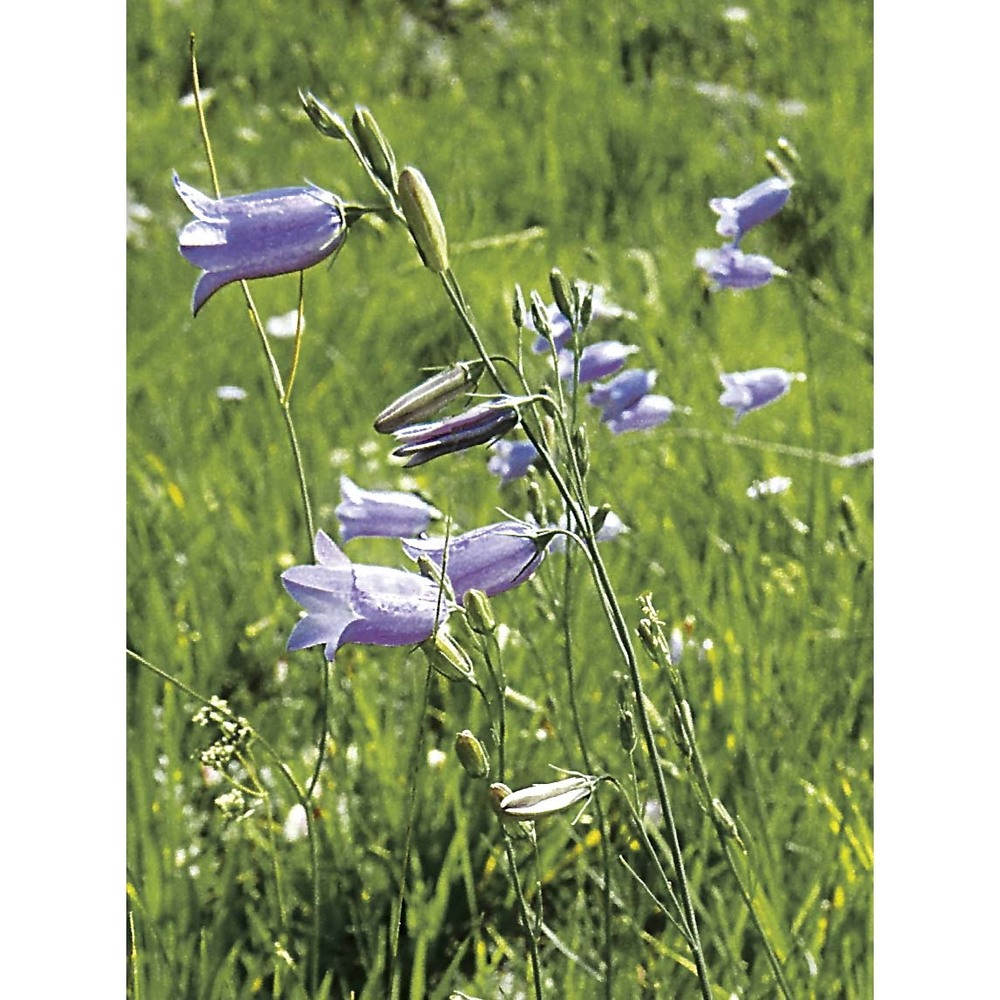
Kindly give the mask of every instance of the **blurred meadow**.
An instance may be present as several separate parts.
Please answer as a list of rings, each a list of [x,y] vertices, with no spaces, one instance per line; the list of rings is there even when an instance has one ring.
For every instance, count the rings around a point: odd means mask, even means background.
[[[188,37],[194,31],[207,118],[223,195],[313,182],[351,201],[371,201],[374,191],[346,145],[320,136],[300,107],[300,87],[349,118],[356,103],[371,107],[401,164],[416,164],[432,186],[452,243],[452,263],[491,352],[515,354],[514,283],[549,297],[549,269],[598,284],[631,313],[599,330],[638,348],[630,363],[658,371],[656,387],[679,405],[668,424],[616,437],[581,403],[590,442],[590,498],[609,505],[630,529],[600,550],[632,628],[644,593],[687,642],[679,663],[713,792],[738,822],[751,919],[671,730],[669,680],[647,656],[639,656],[678,825],[715,997],[781,996],[760,942],[764,928],[795,997],[862,998],[872,996],[873,776],[873,464],[837,461],[873,447],[872,9],[870,3],[794,0],[744,4],[482,0],[320,3],[130,0],[127,5],[128,253],[127,439],[128,647],[180,685],[128,658],[128,988],[130,997],[530,997],[530,968],[496,817],[452,752],[457,731],[489,735],[485,712],[470,689],[432,674],[411,649],[346,645],[330,669],[327,740],[314,803],[312,841],[286,823],[294,803],[277,758],[305,785],[316,763],[325,686],[320,652],[284,650],[299,611],[278,580],[284,568],[313,560],[280,409],[238,286],[225,287],[192,319],[194,268],[177,254],[177,231],[191,217],[172,189],[171,170],[206,193],[212,187],[193,102]],[[305,273],[305,330],[292,405],[317,526],[336,539],[341,475],[368,489],[415,489],[466,530],[529,510],[524,480],[500,485],[481,447],[404,472],[371,428],[376,413],[433,368],[475,356],[460,323],[401,226],[357,223],[339,255]],[[525,698],[508,709],[507,779],[513,787],[559,778],[550,766],[582,770],[570,705],[575,700],[598,768],[630,785],[630,757],[618,738],[619,656],[583,563],[552,553],[530,584],[494,598],[508,681]],[[613,979],[605,985],[602,838],[593,807],[537,822],[537,850],[517,847],[526,890],[545,923],[538,943],[548,997],[699,996],[683,937],[620,861],[611,868]],[[789,163],[796,181],[786,208],[744,240],[790,273],[757,290],[707,292],[693,255],[720,243],[709,198],[736,194],[769,176],[769,149]],[[226,790],[198,760],[213,734],[192,720],[202,703],[184,689],[224,698],[278,754],[252,743],[247,763],[262,791],[235,817],[214,802]],[[771,365],[807,374],[785,397],[733,424],[717,375]],[[601,786],[613,855],[653,879],[619,794]],[[297,308],[297,275],[250,283],[263,319]],[[408,567],[396,540],[354,538],[343,547],[355,562]],[[747,488],[777,475],[792,480],[786,492],[752,498]],[[270,340],[283,372],[291,366],[292,339]],[[543,357],[525,357],[537,385],[552,376]],[[652,799],[647,761],[635,754],[641,796]],[[246,390],[240,401],[216,395],[226,385]]]

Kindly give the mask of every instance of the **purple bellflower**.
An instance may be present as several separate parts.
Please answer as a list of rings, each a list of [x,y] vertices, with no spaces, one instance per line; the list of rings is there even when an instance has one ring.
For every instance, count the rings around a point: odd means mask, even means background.
[[[314,547],[316,564],[291,567],[280,577],[286,590],[308,613],[294,625],[286,647],[292,651],[323,643],[327,660],[332,661],[340,646],[351,643],[385,646],[396,646],[420,643],[433,635],[439,609],[443,619],[455,608],[441,593],[437,584],[415,573],[386,567],[354,564],[323,531],[317,531]]]
[[[768,283],[774,276],[786,276],[787,272],[765,256],[757,254],[745,254],[733,245],[726,245],[715,249],[700,249],[696,252],[695,265],[707,274],[712,290],[726,289],[739,290],[758,288]]]
[[[512,441],[500,440],[491,445],[490,449],[493,453],[489,460],[487,468],[491,474],[499,476],[503,483],[508,483],[525,475],[532,464],[538,457],[538,453],[534,445],[527,441]]]
[[[623,367],[628,357],[639,350],[638,346],[624,344],[617,341],[601,341],[586,346],[580,354],[579,375],[579,383],[583,384],[612,375]],[[558,372],[561,379],[568,380],[573,378],[575,363],[573,351],[561,351],[558,358]]]
[[[709,201],[709,207],[720,216],[715,230],[722,236],[731,238],[734,246],[738,245],[744,234],[752,228],[766,221],[778,213],[788,200],[792,186],[783,179],[774,177],[756,185],[734,198],[714,198]]]
[[[657,376],[654,370],[631,369],[621,372],[607,383],[595,385],[587,397],[589,403],[602,409],[602,420],[609,421],[634,405],[653,388]]]
[[[467,592],[474,589],[491,596],[501,593],[525,582],[535,573],[542,561],[553,533],[522,522],[506,521],[492,524],[448,539],[445,572],[457,600],[462,603]],[[428,539],[405,539],[402,543],[407,555],[414,560],[426,555],[440,568],[445,551],[445,538]]]
[[[340,478],[341,501],[335,512],[339,521],[341,540],[345,543],[353,537],[379,537],[400,538],[418,535],[425,532],[431,520],[442,518],[441,512],[412,493],[397,491],[370,491],[361,489],[346,475]]]
[[[343,206],[336,196],[315,186],[282,188],[218,199],[209,197],[182,181],[175,172],[173,178],[176,192],[195,217],[179,233],[179,250],[185,259],[203,270],[194,288],[192,311],[196,315],[208,299],[220,288],[233,281],[273,276],[302,270],[323,261],[341,246],[347,231]]]
[[[748,413],[772,402],[786,394],[794,381],[804,381],[806,376],[800,373],[792,373],[780,368],[770,367],[731,373],[721,373],[719,377],[725,389],[718,400],[722,405],[734,409],[734,424]]]
[[[457,415],[436,421],[416,424],[400,428],[393,433],[401,445],[394,450],[393,456],[409,458],[405,467],[414,467],[446,454],[463,450],[498,439],[518,425],[520,418],[517,408],[509,397],[500,397],[474,406]]]
[[[615,414],[609,418],[605,417],[603,421],[613,433],[617,435],[629,431],[649,430],[669,420],[677,408],[674,402],[665,395],[647,394],[630,407]]]

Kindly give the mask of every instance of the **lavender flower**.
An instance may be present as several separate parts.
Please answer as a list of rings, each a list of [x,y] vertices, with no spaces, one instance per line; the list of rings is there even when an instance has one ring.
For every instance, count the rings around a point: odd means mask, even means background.
[[[633,345],[626,345],[617,341],[602,341],[591,344],[584,348],[580,355],[579,374],[579,382],[583,384],[612,375],[623,367],[628,356],[637,352],[639,348]],[[558,356],[558,374],[561,379],[566,380],[573,378],[575,364],[574,353],[565,349]]]
[[[493,454],[489,460],[487,468],[491,474],[499,476],[503,483],[508,483],[525,475],[538,456],[536,448],[530,442],[500,440],[494,443],[489,447]]]
[[[418,424],[396,430],[395,437],[403,444],[392,453],[398,457],[409,457],[405,467],[417,466],[443,455],[459,451],[500,438],[516,426],[520,418],[516,407],[509,397],[501,397],[474,406],[457,415],[432,422]]]
[[[177,193],[195,217],[179,233],[179,250],[186,260],[203,270],[193,293],[192,310],[195,316],[207,300],[220,288],[233,281],[271,276],[298,271],[316,265],[340,247],[346,234],[344,209],[336,196],[315,186],[282,188],[218,199],[209,197],[183,182],[174,172],[173,181]]]
[[[425,531],[431,520],[441,518],[441,512],[412,493],[397,491],[364,491],[345,475],[340,477],[341,501],[335,512],[339,520],[341,539],[344,543],[356,536],[402,538],[420,534]]]
[[[595,385],[587,398],[589,403],[602,408],[602,421],[609,421],[634,405],[652,389],[657,377],[654,370],[631,369],[622,372],[606,383]]]
[[[776,400],[788,392],[792,382],[805,380],[805,375],[801,373],[790,373],[780,368],[769,367],[739,372],[720,374],[720,379],[724,386],[724,390],[719,399],[720,404],[734,409],[734,424],[749,412],[760,408]]]
[[[445,571],[456,598],[461,602],[469,590],[478,590],[489,596],[501,593],[527,581],[541,564],[552,533],[521,522],[505,521],[482,527],[454,537],[448,541]],[[445,538],[429,539],[404,539],[402,545],[408,556],[414,560],[426,555],[440,568],[445,551]]]
[[[317,531],[314,547],[316,565],[295,566],[283,573],[281,578],[287,592],[306,609],[307,615],[298,621],[288,638],[287,649],[293,652],[323,642],[327,659],[332,661],[341,645],[352,643],[386,646],[411,645],[429,638],[434,631],[439,602],[444,617],[454,608],[436,584],[415,573],[385,567],[354,564],[323,531]]]
[[[721,197],[710,199],[709,205],[720,217],[715,230],[721,235],[731,238],[736,247],[746,232],[777,214],[787,201],[792,187],[786,180],[775,177],[756,185],[734,198]]]
[[[669,420],[676,408],[675,402],[663,395],[647,394],[632,406],[604,420],[609,429],[616,435],[629,431],[649,430]]]
[[[712,290],[727,289],[740,290],[757,288],[766,284],[775,276],[784,276],[788,273],[765,256],[756,254],[745,254],[733,245],[726,245],[716,249],[698,249],[695,258],[695,265],[707,274]]]

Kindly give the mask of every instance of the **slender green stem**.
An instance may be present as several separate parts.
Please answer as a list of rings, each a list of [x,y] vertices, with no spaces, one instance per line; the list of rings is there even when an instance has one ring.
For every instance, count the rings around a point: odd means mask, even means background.
[[[538,953],[536,937],[531,930],[530,915],[518,872],[514,848],[510,836],[501,826],[505,843],[505,849],[518,903],[525,934],[528,941],[533,977],[535,1000],[543,1000],[540,957]]]
[[[646,751],[653,773],[657,795],[669,836],[668,842],[681,894],[685,918],[691,933],[690,943],[695,960],[703,1000],[712,1000],[711,984],[697,928],[697,919],[686,874],[678,830],[673,814],[649,716],[645,706],[645,696],[630,633],[599,551],[587,508],[573,495],[541,440],[531,427],[524,423],[525,434],[538,452],[543,465],[552,478],[569,512],[581,528],[584,544],[583,549],[590,564],[594,581],[613,634],[627,666],[636,701],[636,709]],[[441,275],[442,282],[475,347],[500,392],[506,394],[506,389],[497,369],[486,351],[453,271],[449,270]]]

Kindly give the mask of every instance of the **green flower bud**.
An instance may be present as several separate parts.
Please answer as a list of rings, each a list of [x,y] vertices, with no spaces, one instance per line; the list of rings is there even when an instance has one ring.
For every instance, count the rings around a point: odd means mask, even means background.
[[[522,838],[535,836],[533,822],[517,820],[504,814],[500,806],[503,800],[513,793],[511,789],[507,784],[498,782],[490,785],[488,791],[488,798],[491,808],[500,820],[504,828],[511,836]]]
[[[526,307],[522,291],[519,284],[515,284],[514,295],[514,300],[512,306],[512,319],[514,324],[519,330],[523,328],[525,323],[526,311]]]
[[[442,274],[450,270],[446,231],[433,195],[424,177],[416,168],[408,166],[399,174],[398,189],[400,203],[412,237],[424,264],[435,273]]]
[[[573,442],[574,450],[581,475],[585,477],[589,469],[590,451],[589,440],[585,426],[581,424],[575,430],[573,436]]]
[[[456,735],[455,742],[455,751],[463,768],[471,777],[479,779],[488,777],[490,770],[490,762],[489,757],[481,743],[470,730],[466,729]]]
[[[375,420],[374,427],[378,433],[392,433],[401,427],[418,422],[432,416],[448,404],[466,393],[474,390],[486,366],[481,360],[456,364],[436,374],[401,396],[382,411]]]
[[[595,535],[600,532],[612,510],[611,506],[606,503],[599,506],[591,516],[591,521],[592,529]]]
[[[530,294],[530,311],[534,327],[538,333],[547,339],[551,339],[552,333],[552,329],[545,304],[537,291],[532,290]]]
[[[396,191],[396,163],[393,151],[383,134],[370,110],[362,105],[357,105],[352,120],[352,126],[360,147],[374,173],[392,191]]]
[[[350,133],[346,124],[341,116],[330,109],[316,98],[310,91],[303,92],[299,90],[300,101],[312,123],[323,135],[338,140],[350,140]]]
[[[856,507],[853,500],[850,496],[845,494],[841,497],[839,505],[841,514],[848,529],[852,533],[856,531],[857,525],[857,520]]]
[[[619,735],[620,743],[625,752],[630,754],[636,749],[637,739],[634,723],[634,717],[631,709],[624,705],[619,704]]]
[[[568,319],[575,328],[578,311],[574,304],[570,289],[561,271],[557,268],[552,268],[549,275],[550,286],[557,306],[564,316]]]
[[[492,635],[496,628],[496,622],[489,599],[482,591],[473,589],[466,592],[463,599],[463,604],[466,614],[466,619],[471,630],[477,634],[485,636]]]
[[[440,674],[447,679],[475,684],[476,680],[472,661],[452,637],[443,631],[438,631],[435,635],[420,644],[430,665]]]

